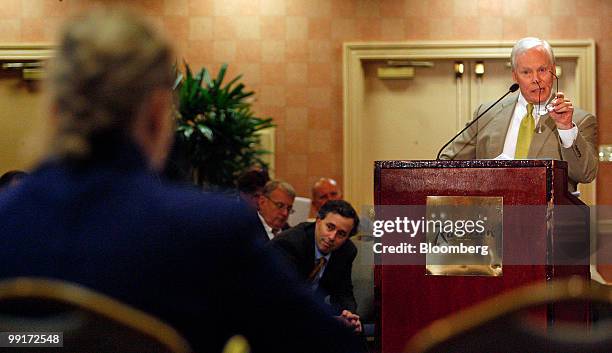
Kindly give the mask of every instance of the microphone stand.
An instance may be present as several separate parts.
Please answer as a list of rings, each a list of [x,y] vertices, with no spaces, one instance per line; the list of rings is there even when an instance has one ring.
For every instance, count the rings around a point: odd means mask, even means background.
[[[486,113],[497,104],[504,98],[509,94],[514,92],[519,89],[519,85],[515,83],[509,89],[506,93],[491,105],[483,112],[480,114],[468,124],[458,133],[445,144],[439,151],[437,155],[436,160],[440,160],[440,156],[443,150],[452,142],[470,127],[477,121]]]

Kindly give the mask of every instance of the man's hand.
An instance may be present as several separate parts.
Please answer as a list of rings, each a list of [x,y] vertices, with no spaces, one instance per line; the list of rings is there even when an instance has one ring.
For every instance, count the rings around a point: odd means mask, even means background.
[[[557,96],[551,101],[552,107],[552,111],[549,113],[551,117],[555,122],[559,130],[567,130],[573,128],[573,123],[572,119],[574,108],[572,103],[569,99],[565,98],[563,92],[557,92],[555,96]]]
[[[340,316],[337,316],[338,319],[342,321],[345,325],[352,328],[355,333],[361,333],[362,331],[362,325],[360,321],[360,317],[357,315],[347,310],[343,310]]]

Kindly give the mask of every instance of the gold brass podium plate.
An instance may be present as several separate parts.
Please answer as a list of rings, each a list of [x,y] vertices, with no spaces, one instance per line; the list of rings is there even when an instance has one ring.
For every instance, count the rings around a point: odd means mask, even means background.
[[[465,196],[427,196],[426,205],[426,243],[421,243],[421,253],[425,253],[426,275],[455,276],[499,276],[503,274],[502,268],[503,252],[503,197]]]

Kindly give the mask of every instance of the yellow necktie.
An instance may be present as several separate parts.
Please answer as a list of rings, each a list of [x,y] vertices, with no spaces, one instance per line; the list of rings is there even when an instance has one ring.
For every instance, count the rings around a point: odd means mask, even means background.
[[[521,120],[515,152],[515,159],[523,159],[527,158],[527,157],[534,132],[535,128],[535,120],[532,114],[534,106],[530,102],[527,106],[527,113],[525,117]]]

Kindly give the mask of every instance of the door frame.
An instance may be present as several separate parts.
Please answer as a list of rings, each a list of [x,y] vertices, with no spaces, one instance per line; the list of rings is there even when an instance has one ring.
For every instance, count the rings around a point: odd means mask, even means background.
[[[348,42],[343,44],[343,181],[345,198],[358,207],[365,206],[365,200],[361,199],[357,186],[362,184],[365,177],[359,172],[363,162],[360,150],[363,145],[363,135],[362,126],[364,117],[362,103],[364,99],[364,78],[363,62],[374,60],[422,60],[445,59],[451,60],[472,59],[509,59],[515,41],[410,41],[406,42]],[[595,42],[592,38],[583,40],[554,40],[548,41],[554,49],[556,58],[567,58],[576,59],[576,87],[580,95],[574,98],[576,105],[596,115],[596,67]],[[595,181],[581,190],[595,201],[596,194]]]
[[[0,60],[6,61],[7,60],[47,60],[54,56],[55,46],[49,43],[21,43],[17,44],[3,43],[0,46]]]
[[[0,60],[5,61],[9,61],[13,60],[17,61],[22,60],[46,60],[54,58],[56,46],[50,43],[0,43]],[[275,171],[275,130],[271,128],[260,131],[260,143],[262,148],[270,152],[261,158],[268,163],[269,172],[271,177],[274,177]]]

